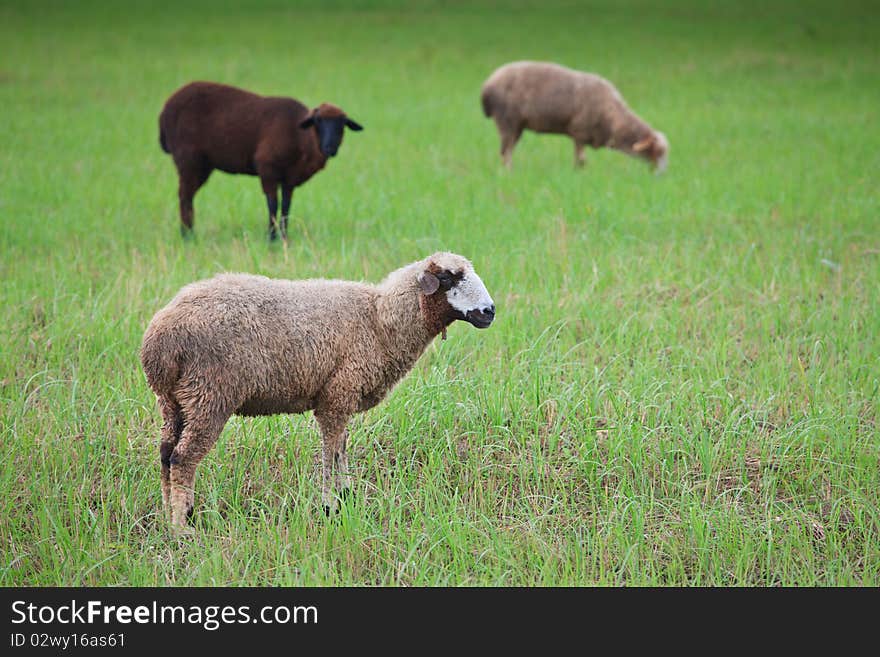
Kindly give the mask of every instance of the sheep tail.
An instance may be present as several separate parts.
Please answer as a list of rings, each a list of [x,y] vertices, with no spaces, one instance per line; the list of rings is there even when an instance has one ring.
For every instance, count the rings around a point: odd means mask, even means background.
[[[482,107],[485,115],[488,119],[492,116],[492,112],[493,108],[491,89],[484,88],[481,94]]]
[[[180,376],[179,365],[176,350],[161,343],[160,338],[154,334],[145,337],[141,350],[140,355],[147,381],[154,392],[169,391],[174,389]]]

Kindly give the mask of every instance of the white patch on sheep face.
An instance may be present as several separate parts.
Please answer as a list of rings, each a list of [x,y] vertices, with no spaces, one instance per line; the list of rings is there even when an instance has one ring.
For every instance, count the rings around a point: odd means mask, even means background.
[[[660,148],[662,149],[662,153],[656,162],[656,174],[660,174],[664,172],[668,165],[668,160],[669,144],[665,135],[661,132],[657,131],[655,135]]]
[[[468,272],[456,285],[447,292],[447,300],[452,307],[464,314],[472,310],[481,310],[494,306],[494,302],[480,277],[474,272]]]
[[[491,324],[495,314],[495,306],[493,300],[481,279],[474,271],[468,271],[451,289],[446,292],[447,300],[451,307],[461,313],[471,323],[479,328],[484,328]]]

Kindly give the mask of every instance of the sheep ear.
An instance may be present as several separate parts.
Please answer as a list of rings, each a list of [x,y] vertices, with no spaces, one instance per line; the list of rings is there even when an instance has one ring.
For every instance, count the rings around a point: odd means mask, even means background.
[[[308,117],[299,124],[299,128],[306,129],[314,125],[315,119],[314,113],[310,113]]]
[[[432,272],[424,271],[418,276],[418,281],[421,291],[426,295],[430,295],[434,293],[439,289],[440,283],[438,278]]]
[[[345,123],[348,128],[354,131],[360,131],[364,129],[361,125],[349,118],[346,118]]]
[[[635,143],[632,148],[634,152],[640,152],[645,150],[652,144],[653,140],[653,136],[650,136],[640,141]]]

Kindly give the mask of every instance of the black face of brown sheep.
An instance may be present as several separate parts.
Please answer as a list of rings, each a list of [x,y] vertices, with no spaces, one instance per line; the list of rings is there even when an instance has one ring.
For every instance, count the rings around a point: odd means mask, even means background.
[[[495,304],[479,276],[472,270],[451,271],[433,265],[421,274],[418,280],[421,291],[429,298],[434,299],[434,312],[442,316],[441,323],[445,326],[456,320],[463,320],[480,329],[486,328],[493,322],[495,315]]]
[[[335,157],[341,144],[345,126],[355,131],[359,131],[363,129],[361,125],[343,115],[339,116],[321,116],[317,110],[306,119],[299,126],[304,129],[315,128],[317,132],[321,152],[327,157]]]

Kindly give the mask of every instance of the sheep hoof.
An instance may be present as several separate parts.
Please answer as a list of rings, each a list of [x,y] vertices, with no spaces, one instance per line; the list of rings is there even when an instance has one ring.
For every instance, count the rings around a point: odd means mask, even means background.
[[[347,487],[339,490],[338,491],[330,503],[324,502],[322,506],[325,515],[328,519],[332,515],[338,514],[340,510],[340,502],[344,504],[350,499],[354,497],[351,487]]]
[[[185,240],[190,240],[194,238],[194,230],[192,227],[188,227],[183,224],[180,229],[181,233],[181,237]]]
[[[174,538],[180,541],[188,540],[192,539],[196,536],[196,532],[194,528],[187,526],[172,526],[172,534]]]

